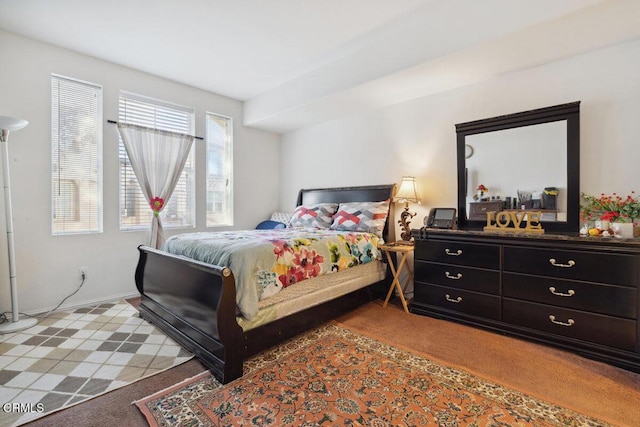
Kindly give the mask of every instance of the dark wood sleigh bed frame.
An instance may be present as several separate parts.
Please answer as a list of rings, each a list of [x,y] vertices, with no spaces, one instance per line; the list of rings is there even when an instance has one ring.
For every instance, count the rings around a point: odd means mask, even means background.
[[[247,331],[243,331],[236,320],[236,298],[234,277],[230,269],[200,262],[141,245],[138,249],[140,257],[135,275],[136,286],[141,295],[140,312],[141,317],[153,323],[186,349],[191,352],[224,384],[243,376],[243,362],[246,358],[369,302],[384,296],[390,282],[390,273],[385,280]],[[393,198],[395,188],[394,184],[386,185],[300,190],[296,205],[332,202],[345,202],[381,201]],[[389,241],[389,224],[393,212],[392,208],[383,233],[384,241]]]

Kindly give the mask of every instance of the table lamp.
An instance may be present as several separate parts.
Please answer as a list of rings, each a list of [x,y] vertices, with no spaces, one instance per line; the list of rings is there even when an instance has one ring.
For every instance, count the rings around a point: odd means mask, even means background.
[[[405,207],[400,216],[400,220],[398,222],[402,229],[401,238],[406,241],[410,241],[412,236],[411,237],[410,220],[417,214],[409,212],[409,202],[420,203],[420,200],[417,194],[416,181],[416,177],[404,176],[398,190],[394,196],[393,201],[399,203],[405,203]]]

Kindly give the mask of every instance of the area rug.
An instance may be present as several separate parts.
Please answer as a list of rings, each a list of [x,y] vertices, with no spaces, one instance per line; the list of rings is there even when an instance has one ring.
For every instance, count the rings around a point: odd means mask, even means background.
[[[203,373],[135,403],[145,416],[151,426],[317,426],[321,425],[420,426],[426,425],[455,426],[471,425],[476,426],[607,426],[604,422],[491,383],[466,372],[439,364],[425,357],[360,334],[335,324],[328,324],[245,361],[243,377],[223,386],[207,373]]]
[[[0,411],[0,426],[16,426],[68,407],[150,376],[187,361],[193,357],[158,329],[140,318],[136,309],[125,301],[54,313],[29,330],[0,336],[0,401],[3,405]]]

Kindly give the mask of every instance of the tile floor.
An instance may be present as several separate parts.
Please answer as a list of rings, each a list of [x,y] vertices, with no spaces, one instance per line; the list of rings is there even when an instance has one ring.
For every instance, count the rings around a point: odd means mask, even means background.
[[[53,314],[28,330],[0,336],[0,404],[0,426],[17,425],[128,384],[189,360],[192,356],[151,324],[139,318],[136,309],[124,301],[106,304]]]

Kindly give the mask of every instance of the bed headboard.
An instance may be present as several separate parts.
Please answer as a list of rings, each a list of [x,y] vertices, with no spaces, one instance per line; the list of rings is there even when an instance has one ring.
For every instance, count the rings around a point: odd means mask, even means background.
[[[300,189],[297,200],[297,206],[321,203],[363,202],[372,201],[370,202],[383,201],[392,198],[394,194],[396,185],[394,184],[386,185],[361,186],[351,187],[330,188],[314,189]],[[389,242],[389,224],[393,211],[390,207],[390,213],[387,219],[383,233],[384,240]]]

